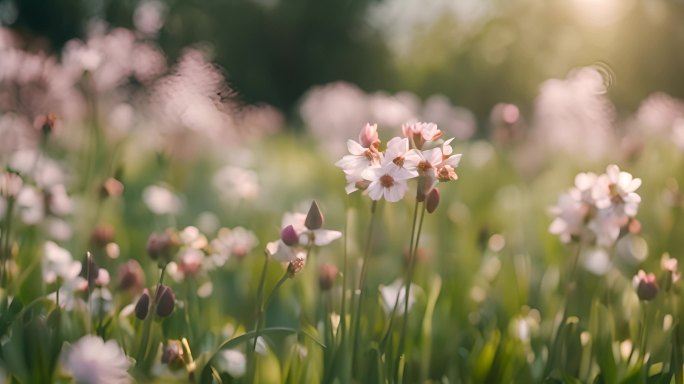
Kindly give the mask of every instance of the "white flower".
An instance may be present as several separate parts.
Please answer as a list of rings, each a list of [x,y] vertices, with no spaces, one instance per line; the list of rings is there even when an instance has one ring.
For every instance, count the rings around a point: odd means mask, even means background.
[[[388,315],[394,310],[395,302],[397,305],[395,313],[397,315],[403,315],[406,302],[406,285],[401,279],[397,279],[391,284],[387,286],[379,286],[383,307],[383,308]],[[408,306],[409,312],[416,301],[416,291],[420,288],[416,285],[411,283],[411,287],[408,300]]]
[[[558,204],[550,210],[556,216],[549,228],[550,234],[558,235],[564,243],[570,242],[573,236],[580,236],[584,228],[584,221],[588,211],[583,203],[579,201],[570,193],[564,193],[559,196]]]
[[[600,209],[605,209],[613,207],[617,214],[632,217],[636,216],[641,198],[635,191],[641,186],[641,179],[635,178],[629,173],[620,170],[617,165],[609,165],[605,174],[599,176],[592,191],[592,196],[596,201],[596,206]]]
[[[409,140],[405,138],[394,137],[387,143],[387,147],[383,159],[383,165],[390,165],[392,164],[398,168],[403,168],[409,170],[415,170],[419,162],[422,160],[420,155],[414,150],[409,148]]]
[[[377,151],[374,147],[366,148],[354,140],[348,140],[347,143],[348,150],[350,154],[345,156],[334,164],[345,172],[347,184],[346,190],[348,194],[353,192],[359,189],[357,184],[364,181],[363,172],[369,167],[380,164],[382,160],[382,154]]]
[[[259,184],[258,175],[254,171],[228,165],[220,169],[214,176],[212,180],[213,184],[221,193],[225,198],[233,200],[238,199],[253,200],[259,195]]]
[[[371,199],[378,200],[384,197],[389,202],[396,202],[402,199],[408,189],[407,180],[415,177],[419,174],[415,171],[411,171],[388,164],[381,167],[368,168],[363,174],[364,179],[370,181],[367,192]]]
[[[69,251],[59,246],[53,242],[49,241],[44,244],[43,251],[42,265],[43,279],[45,283],[50,284],[55,282],[59,279],[66,281],[74,280],[79,274],[81,270],[81,263],[72,259],[72,256]]]
[[[181,200],[172,192],[168,188],[160,186],[153,185],[147,187],[143,192],[143,200],[147,207],[155,214],[160,215],[169,214],[171,215],[179,213],[181,209]]]
[[[246,371],[246,359],[245,354],[237,350],[227,349],[218,353],[216,357],[216,365],[219,371],[226,372],[234,378],[239,378],[243,377]]]
[[[215,252],[212,257],[216,266],[223,266],[227,260],[232,257],[236,257],[240,258],[249,254],[258,243],[258,240],[253,232],[241,227],[236,227],[232,229],[226,228],[221,228],[216,239],[212,240],[211,245]]]
[[[117,343],[113,339],[105,342],[99,337],[90,335],[86,335],[80,339],[70,347],[66,349],[65,367],[71,374],[75,382],[81,384],[106,384],[131,383],[131,378],[127,372],[131,363]]]

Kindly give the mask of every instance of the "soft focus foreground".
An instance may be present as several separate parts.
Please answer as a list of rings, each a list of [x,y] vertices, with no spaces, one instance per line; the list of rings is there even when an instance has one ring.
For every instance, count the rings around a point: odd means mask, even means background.
[[[437,94],[424,102],[409,92],[369,94],[346,82],[313,87],[300,102],[299,113],[305,129],[292,133],[275,107],[244,105],[226,84],[223,74],[201,49],[185,49],[176,62],[169,62],[143,31],[98,26],[86,39],[67,42],[58,57],[23,50],[8,29],[0,33],[0,382],[274,382],[517,382],[682,383],[684,366],[679,257],[684,251],[681,184],[684,179],[684,102],[662,93],[651,94],[635,111],[619,116],[606,92],[607,81],[598,67],[584,67],[540,84],[529,113],[511,103],[498,103],[478,132],[473,114]]]

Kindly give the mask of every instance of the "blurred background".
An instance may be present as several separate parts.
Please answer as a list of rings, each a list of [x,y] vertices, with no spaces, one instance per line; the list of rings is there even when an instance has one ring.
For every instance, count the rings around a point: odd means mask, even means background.
[[[95,21],[104,21],[112,27],[135,28],[159,45],[172,63],[180,56],[184,47],[198,47],[210,53],[211,59],[223,69],[231,86],[243,102],[270,104],[281,110],[291,123],[299,120],[298,107],[305,92],[313,86],[339,81],[354,83],[365,92],[409,90],[423,100],[432,95],[445,95],[453,104],[471,110],[478,122],[482,122],[498,102],[517,104],[523,113],[529,111],[543,81],[549,78],[564,78],[574,67],[591,66],[598,68],[607,84],[609,95],[619,114],[636,109],[641,101],[656,90],[684,99],[684,22],[684,0],[555,0],[547,1],[517,0],[435,0],[426,2],[418,0],[142,0],[0,0],[0,23],[19,33],[26,49],[32,51],[58,52],[72,38],[86,38]]]

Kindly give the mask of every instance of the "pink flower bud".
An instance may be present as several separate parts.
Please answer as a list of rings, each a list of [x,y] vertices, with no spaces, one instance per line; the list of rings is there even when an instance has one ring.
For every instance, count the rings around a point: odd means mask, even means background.
[[[338,268],[333,264],[326,263],[326,264],[321,265],[319,272],[319,286],[321,290],[326,291],[331,289],[336,278],[338,274]]]
[[[144,273],[139,263],[135,260],[129,260],[121,265],[118,270],[118,288],[122,290],[138,290],[143,286],[144,282]]]
[[[281,239],[286,245],[291,246],[298,244],[299,240],[298,236],[292,225],[287,226],[281,230]]]
[[[378,147],[380,142],[379,137],[377,131],[377,124],[370,125],[372,124],[367,123],[362,129],[359,135],[359,141],[361,145],[365,148]]]
[[[437,187],[434,187],[428,194],[426,198],[426,202],[425,203],[427,212],[429,213],[433,213],[437,208],[439,204],[440,200],[440,193]]]

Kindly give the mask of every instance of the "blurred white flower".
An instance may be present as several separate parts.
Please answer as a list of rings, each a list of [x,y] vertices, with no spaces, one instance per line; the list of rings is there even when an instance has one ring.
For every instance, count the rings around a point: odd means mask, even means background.
[[[157,215],[163,215],[167,214],[171,215],[178,214],[183,206],[178,196],[174,194],[171,190],[163,186],[153,185],[147,187],[143,192],[143,201],[150,211]]]
[[[17,197],[16,201],[21,220],[28,225],[35,225],[40,223],[45,217],[45,200],[43,194],[34,187],[26,185],[21,191]]]
[[[164,23],[165,14],[167,10],[165,4],[159,1],[151,0],[146,0],[139,3],[133,15],[134,24],[137,30],[148,35],[155,35],[162,27]]]
[[[237,350],[227,349],[219,352],[217,355],[215,360],[217,369],[222,372],[227,373],[234,378],[240,378],[244,376],[246,372],[246,358],[245,354]]]
[[[105,342],[99,337],[90,335],[86,335],[70,346],[66,348],[63,353],[66,354],[64,360],[65,369],[70,373],[76,383],[83,384],[108,384],[129,383],[133,381],[127,372],[131,363],[115,340]]]
[[[545,81],[540,87],[539,94],[535,101],[534,119],[532,135],[536,146],[545,149],[551,153],[558,151],[574,155],[586,156],[591,159],[599,158],[610,148],[614,140],[612,124],[615,118],[614,107],[605,95],[606,89],[602,75],[596,68],[586,67],[572,71],[565,79],[553,79]]]
[[[621,171],[617,165],[609,165],[606,170],[606,173],[598,177],[592,191],[592,197],[596,202],[596,206],[600,209],[611,209],[611,213],[619,217],[632,217],[636,216],[641,198],[635,191],[641,186],[641,179],[635,178],[627,172]]]
[[[397,307],[394,315],[403,315],[406,302],[406,286],[401,279],[397,279],[391,284],[386,286],[382,285],[380,287],[381,300],[386,314],[391,314],[394,309],[395,303],[397,303]],[[408,306],[409,312],[416,301],[416,291],[420,288],[412,282],[408,300]]]
[[[72,259],[71,253],[67,250],[59,246],[55,242],[48,241],[43,245],[42,269],[43,279],[46,284],[51,284],[55,282],[59,279],[63,281],[69,281],[77,278],[81,270],[81,263]]]
[[[259,184],[258,175],[254,171],[233,166],[227,165],[216,172],[212,179],[213,184],[220,193],[221,197],[228,201],[234,201],[238,199],[253,200],[258,196],[259,190]]]
[[[219,267],[225,264],[227,260],[233,257],[241,258],[249,254],[258,243],[258,240],[253,232],[241,227],[236,227],[232,229],[226,228],[220,228],[216,239],[212,240],[211,245],[215,252],[212,256],[215,264]]]

